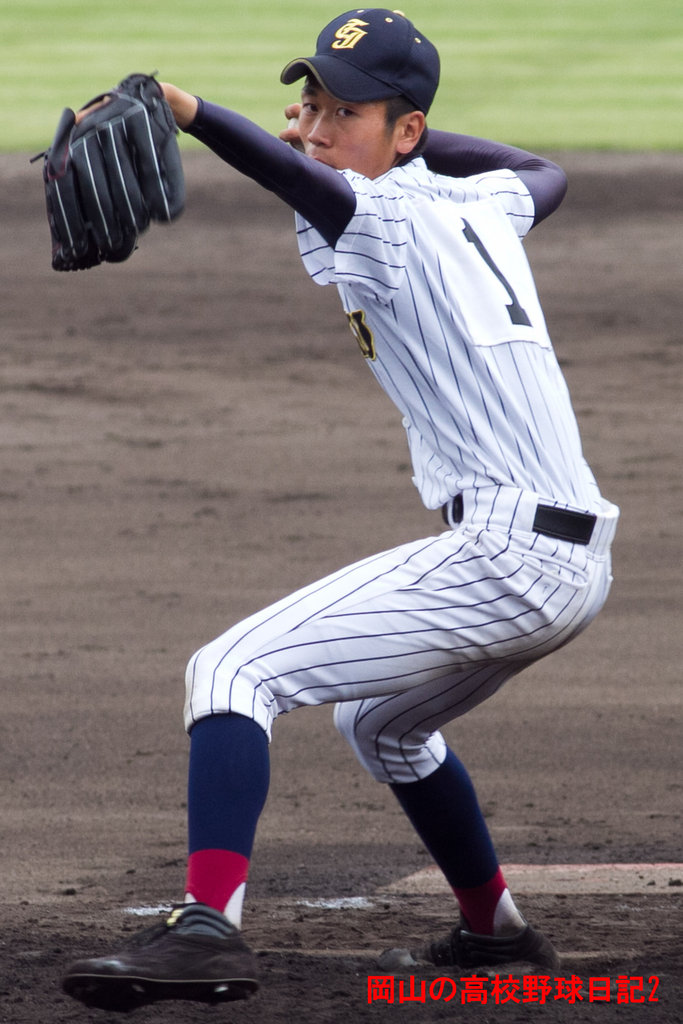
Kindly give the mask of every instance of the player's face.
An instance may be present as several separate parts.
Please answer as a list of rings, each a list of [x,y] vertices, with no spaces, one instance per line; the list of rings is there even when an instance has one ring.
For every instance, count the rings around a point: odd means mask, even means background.
[[[302,104],[299,119],[299,131],[306,155],[337,170],[351,169],[372,179],[384,174],[415,144],[415,139],[406,149],[405,130],[402,117],[392,128],[387,128],[386,105],[383,101],[376,102],[356,103],[339,100],[319,87],[309,84],[302,90]]]

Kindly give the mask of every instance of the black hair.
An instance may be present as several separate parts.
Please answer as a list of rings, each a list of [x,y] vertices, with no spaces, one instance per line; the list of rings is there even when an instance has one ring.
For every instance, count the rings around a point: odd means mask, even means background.
[[[415,104],[406,97],[402,95],[396,95],[386,99],[386,112],[387,126],[389,130],[392,130],[399,118],[405,114],[411,113],[416,109]]]
[[[417,109],[413,102],[401,94],[396,96],[390,97],[386,100],[386,118],[387,132],[391,132],[401,116],[411,113]],[[400,160],[398,164],[404,164],[422,154],[426,146],[428,135],[428,129],[426,124],[414,148]]]

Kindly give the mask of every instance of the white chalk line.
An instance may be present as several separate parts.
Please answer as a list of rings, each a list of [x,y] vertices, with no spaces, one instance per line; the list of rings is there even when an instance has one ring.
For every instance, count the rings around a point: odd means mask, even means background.
[[[683,891],[683,863],[670,862],[656,863],[614,863],[584,864],[508,864],[502,866],[504,876],[513,893],[561,895],[566,894],[626,895],[639,893],[675,896]],[[369,897],[363,896],[332,898],[300,899],[291,901],[294,905],[323,910],[372,910],[383,896],[452,894],[448,884],[438,868],[430,866],[382,887]],[[146,906],[128,906],[123,913],[140,917],[157,916],[172,912],[173,907],[168,904]]]

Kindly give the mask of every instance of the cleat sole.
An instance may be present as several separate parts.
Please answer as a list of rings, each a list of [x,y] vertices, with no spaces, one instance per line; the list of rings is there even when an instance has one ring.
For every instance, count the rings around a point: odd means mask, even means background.
[[[65,978],[62,985],[64,992],[89,1007],[121,1012],[128,1012],[144,1005],[163,1000],[187,1000],[212,1004],[247,999],[258,990],[258,983],[255,979],[243,978],[224,980],[181,980],[175,981],[104,975],[75,975]]]

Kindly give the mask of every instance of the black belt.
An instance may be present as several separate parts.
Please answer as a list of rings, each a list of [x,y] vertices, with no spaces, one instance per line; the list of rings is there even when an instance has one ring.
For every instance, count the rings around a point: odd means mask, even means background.
[[[532,530],[537,533],[578,544],[586,545],[590,542],[597,517],[592,514],[538,504],[532,526]],[[463,496],[458,494],[442,508],[443,518],[447,525],[461,522],[463,518]]]

